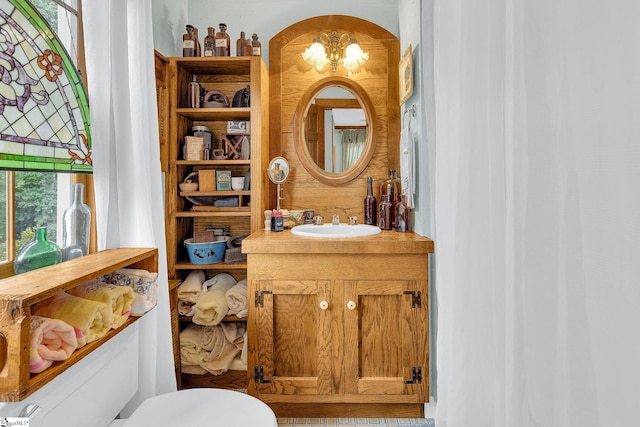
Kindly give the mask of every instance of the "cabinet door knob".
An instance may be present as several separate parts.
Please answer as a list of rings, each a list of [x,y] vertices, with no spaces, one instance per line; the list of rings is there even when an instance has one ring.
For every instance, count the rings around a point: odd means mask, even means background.
[[[321,301],[319,305],[322,310],[326,310],[329,306],[328,302],[324,300],[322,301]]]
[[[347,304],[347,308],[350,310],[354,310],[356,307],[356,303],[353,301],[349,301]]]

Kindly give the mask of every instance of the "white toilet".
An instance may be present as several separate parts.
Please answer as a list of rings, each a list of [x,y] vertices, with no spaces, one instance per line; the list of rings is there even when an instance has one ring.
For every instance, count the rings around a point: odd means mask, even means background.
[[[273,412],[267,405],[251,396],[239,392],[220,389],[199,388],[179,391],[153,397],[145,400],[128,420],[115,420],[108,427],[167,427],[196,425],[201,426],[268,427],[277,427],[277,421]]]

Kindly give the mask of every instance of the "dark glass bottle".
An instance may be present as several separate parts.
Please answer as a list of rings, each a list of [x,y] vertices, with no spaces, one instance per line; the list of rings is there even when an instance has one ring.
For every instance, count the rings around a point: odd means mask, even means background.
[[[192,25],[186,25],[186,33],[182,37],[183,57],[191,57],[195,56],[195,46],[196,48],[195,40],[193,36],[193,32],[194,28]]]
[[[261,43],[258,39],[258,35],[255,33],[253,33],[252,38],[252,55],[255,56],[261,56]]]
[[[400,199],[396,206],[395,223],[395,227],[396,231],[402,232],[406,232],[411,230],[410,217],[410,209],[407,204],[405,194],[401,194]]]
[[[246,39],[245,32],[241,30],[240,36],[241,37],[237,39],[236,44],[236,56],[244,56],[245,54]]]
[[[392,219],[391,228],[395,228],[395,218],[396,206],[399,200],[399,196],[401,191],[401,184],[400,180],[397,176],[397,173],[395,169],[390,169],[388,178],[382,182],[380,190],[380,196],[387,195],[389,196],[389,200],[392,205]]]
[[[252,56],[253,54],[252,40],[250,39],[248,39],[245,41],[244,54],[243,56]]]
[[[223,23],[219,24],[220,31],[215,34],[215,56],[230,56],[230,36],[226,32],[227,25]]]
[[[208,57],[215,56],[215,29],[212,27],[208,27],[208,33],[204,39],[204,51],[203,56]]]
[[[377,225],[377,200],[373,192],[373,178],[368,176],[367,181],[367,194],[364,199],[364,223],[370,225]]]
[[[202,49],[201,45],[199,41],[198,29],[197,27],[193,27],[193,36],[195,43],[195,49],[194,56],[199,57],[202,55],[201,49]]]
[[[378,226],[383,230],[389,230],[393,229],[392,221],[394,216],[393,213],[393,206],[390,200],[390,196],[387,194],[383,194],[385,195],[381,195],[381,201],[379,209],[379,222]]]

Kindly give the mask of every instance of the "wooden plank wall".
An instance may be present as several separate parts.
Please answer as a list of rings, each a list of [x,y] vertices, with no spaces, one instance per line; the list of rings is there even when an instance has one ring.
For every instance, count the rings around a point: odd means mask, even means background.
[[[319,214],[329,218],[336,212],[344,223],[348,215],[357,215],[361,223],[364,217],[363,200],[366,193],[366,178],[371,175],[374,179],[374,192],[379,200],[379,185],[387,177],[389,168],[398,168],[399,163],[400,111],[398,89],[399,40],[393,34],[373,23],[354,17],[331,15],[312,18],[296,23],[285,29],[272,38],[269,45],[270,93],[270,157],[283,156],[289,161],[291,170],[288,180],[282,185],[282,207],[291,209],[312,208]],[[299,159],[294,142],[294,117],[297,106],[309,87],[317,81],[336,76],[351,79],[363,87],[374,105],[377,122],[376,147],[373,157],[365,171],[352,181],[336,187],[321,183],[306,171]],[[369,59],[358,73],[350,73],[341,64],[334,73],[328,66],[321,74],[303,60],[301,54],[321,31],[329,33],[334,30],[341,34],[348,31],[369,55]],[[270,207],[275,207],[276,184],[269,183]]]

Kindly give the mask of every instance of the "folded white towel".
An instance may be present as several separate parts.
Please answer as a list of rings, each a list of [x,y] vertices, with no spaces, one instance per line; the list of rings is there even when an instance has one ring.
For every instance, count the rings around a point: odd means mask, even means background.
[[[247,283],[246,279],[243,279],[227,291],[225,295],[229,309],[228,314],[235,315],[240,318],[247,317]]]
[[[178,287],[178,299],[190,303],[196,303],[198,299],[203,292],[203,285],[205,281],[205,273],[201,270],[192,270],[187,277]]]

